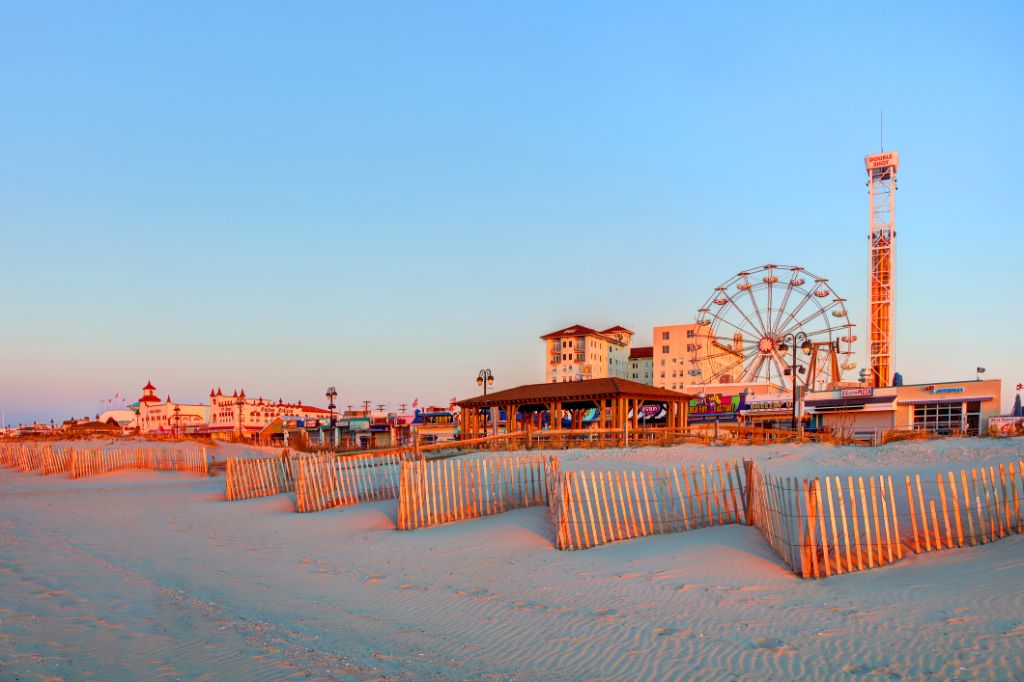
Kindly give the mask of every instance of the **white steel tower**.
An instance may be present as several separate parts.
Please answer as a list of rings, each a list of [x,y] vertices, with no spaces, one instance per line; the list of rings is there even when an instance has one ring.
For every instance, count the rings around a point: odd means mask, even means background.
[[[868,176],[869,200],[869,380],[871,387],[885,387],[893,384],[893,350],[895,287],[895,193],[897,186],[898,152],[891,151],[865,157],[865,163]]]

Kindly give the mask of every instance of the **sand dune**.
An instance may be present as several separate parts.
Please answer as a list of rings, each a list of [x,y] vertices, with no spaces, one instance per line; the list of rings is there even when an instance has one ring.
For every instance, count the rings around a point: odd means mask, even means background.
[[[395,529],[395,500],[309,514],[294,514],[290,494],[236,502],[223,502],[223,479],[165,472],[121,472],[78,481],[1,470],[0,475],[0,594],[0,678],[41,679],[493,679],[526,680],[959,678],[1002,680],[1024,675],[1024,592],[1024,538],[1016,535],[989,545],[914,557],[882,569],[809,582],[793,576],[752,528],[728,526],[622,542],[580,552],[555,551],[545,509],[531,508],[458,524],[401,532]],[[673,448],[559,453],[568,467],[624,462],[661,465],[748,455],[794,474],[810,470],[961,467],[972,449],[984,461],[1004,461],[1021,450],[1019,441],[976,441],[898,444],[879,449],[788,446],[757,448]]]

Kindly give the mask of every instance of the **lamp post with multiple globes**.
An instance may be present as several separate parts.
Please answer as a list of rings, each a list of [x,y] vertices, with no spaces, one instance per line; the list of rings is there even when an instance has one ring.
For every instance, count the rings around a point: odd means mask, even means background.
[[[792,376],[792,427],[794,431],[799,430],[798,413],[798,376],[806,373],[806,367],[798,362],[798,350],[802,351],[805,356],[809,356],[813,351],[813,345],[805,332],[798,332],[784,336],[777,348],[779,352],[784,355],[791,350],[792,356],[792,363],[784,371],[785,376]]]
[[[489,369],[481,369],[476,380],[478,386],[482,386],[485,398],[487,394],[487,388],[493,384],[494,380],[494,376],[491,370]],[[485,438],[488,434],[488,426],[485,421],[485,430],[484,432]],[[489,417],[490,415],[490,409],[489,411]]]

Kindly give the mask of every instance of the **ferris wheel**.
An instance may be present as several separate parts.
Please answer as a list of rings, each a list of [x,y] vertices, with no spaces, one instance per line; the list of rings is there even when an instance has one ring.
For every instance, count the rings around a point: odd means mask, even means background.
[[[754,269],[740,272],[716,288],[698,312],[696,340],[686,348],[690,354],[687,372],[690,384],[741,383],[767,382],[782,386],[790,384],[799,376],[799,384],[822,390],[829,382],[841,380],[843,371],[855,369],[852,345],[857,340],[846,310],[845,299],[836,294],[825,278],[817,276],[801,267],[768,264]],[[791,372],[792,356],[785,344],[794,342],[800,349],[797,373]]]

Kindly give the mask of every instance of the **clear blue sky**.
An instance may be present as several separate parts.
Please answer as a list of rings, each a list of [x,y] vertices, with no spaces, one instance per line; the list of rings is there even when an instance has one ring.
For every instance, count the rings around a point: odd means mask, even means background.
[[[1021,305],[1024,126],[1024,14],[1019,3],[756,4],[752,3],[66,3],[41,1],[0,5],[0,291],[3,297],[0,398],[9,422],[94,413],[100,397],[138,393],[148,378],[178,401],[203,401],[211,386],[245,387],[249,394],[322,402],[326,385],[337,385],[341,402],[441,402],[474,394],[477,370],[490,366],[502,387],[544,380],[541,334],[571,323],[629,326],[648,344],[652,325],[690,321],[712,288],[739,270],[769,262],[797,264],[831,278],[865,337],[867,204],[863,155],[879,150],[878,109],[886,109],[885,144],[902,155],[898,201],[897,369],[911,382],[972,378],[977,364],[1004,380],[1004,402],[1024,375]]]

